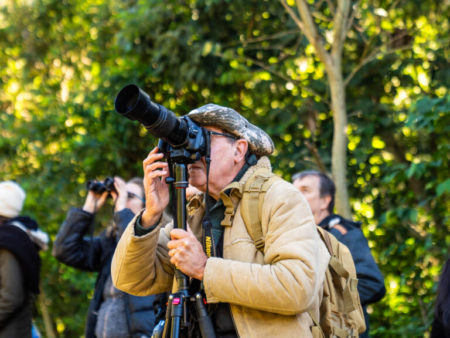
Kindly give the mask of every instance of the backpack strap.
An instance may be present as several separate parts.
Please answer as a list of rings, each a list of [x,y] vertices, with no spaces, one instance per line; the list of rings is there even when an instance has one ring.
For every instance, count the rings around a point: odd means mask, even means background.
[[[317,226],[317,229],[320,236],[322,240],[326,246],[330,254],[330,256],[334,256],[334,252],[330,237],[327,231],[326,231],[319,226]]]
[[[331,256],[329,264],[339,276],[343,276],[342,277],[347,279],[349,277],[349,273],[348,272],[344,267],[341,262],[337,257],[331,241],[331,239],[327,231],[318,226],[317,225],[317,229],[319,233],[322,240],[326,246]]]
[[[261,216],[263,200],[259,195],[266,192],[275,180],[281,179],[266,168],[258,168],[255,172],[247,181],[244,185],[237,182],[232,182],[219,194],[225,206],[225,211],[224,218],[221,222],[221,226],[231,226],[239,200],[241,201],[241,214],[248,233],[253,240],[257,249],[262,252],[265,246],[263,233],[261,225]],[[225,194],[225,191],[232,189],[230,194]]]
[[[261,217],[263,201],[264,199],[260,194],[265,194],[274,182],[280,178],[274,174],[267,168],[261,168],[256,170],[254,174],[250,177],[243,187],[241,205],[241,215],[246,226],[248,233],[253,240],[257,249],[262,252],[264,251],[265,242],[261,224]]]
[[[311,327],[311,331],[313,338],[325,338],[325,335],[320,325],[320,323],[318,319],[310,309],[308,312],[308,313],[312,320],[313,320],[314,326]]]
[[[225,207],[225,211],[223,220],[221,221],[221,225],[227,227],[231,226],[237,206],[238,202],[242,197],[242,185],[238,182],[233,182],[227,186],[224,190],[232,189],[229,195],[223,191],[220,193],[220,197]],[[236,196],[235,200],[232,196]]]
[[[316,226],[322,240],[326,246],[330,254],[330,258],[329,265],[332,269],[337,275],[347,281],[349,277],[349,272],[345,268],[341,261],[338,257],[339,251],[339,247],[338,249],[339,242],[335,242],[335,249],[333,246],[331,238],[328,232],[319,226]],[[357,282],[351,281],[343,286],[340,280],[339,280],[338,284],[341,285],[341,291],[343,292],[344,310],[348,313],[356,309],[353,299],[351,295],[351,290],[354,290],[356,287]]]

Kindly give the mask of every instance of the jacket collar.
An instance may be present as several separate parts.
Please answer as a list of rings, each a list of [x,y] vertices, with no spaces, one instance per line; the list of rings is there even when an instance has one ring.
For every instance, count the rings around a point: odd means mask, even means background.
[[[261,168],[265,168],[271,171],[271,166],[269,158],[267,156],[263,156],[258,160],[256,164],[250,167],[239,181],[239,184],[243,186],[248,180],[257,170]],[[224,190],[228,190],[226,186]]]
[[[223,189],[220,194],[221,198],[224,199],[231,198],[231,200],[234,205],[239,201],[242,196],[242,188],[248,180],[258,169],[263,168],[271,170],[271,166],[269,158],[267,156],[263,156],[258,160],[256,164],[248,168],[246,172],[238,182],[232,182]],[[201,193],[194,196],[189,202],[187,206],[188,214],[191,218],[191,222],[200,222],[203,215],[205,211],[205,193]]]
[[[246,172],[238,182],[232,182],[225,187],[220,193],[226,193],[230,194],[235,193],[234,190],[238,190],[240,194],[241,192],[240,187],[244,186],[247,181],[257,170],[261,168],[265,168],[270,170],[272,169],[269,158],[267,156],[263,156],[258,160],[256,164],[248,168]],[[204,204],[205,193],[200,193],[191,198],[188,204],[188,208],[196,209]],[[231,189],[229,193],[226,191]]]
[[[354,222],[344,218],[342,216],[335,214],[331,214],[324,218],[319,224],[320,227],[327,229],[332,229],[336,224],[340,224],[345,226],[359,228],[361,227],[361,222]]]

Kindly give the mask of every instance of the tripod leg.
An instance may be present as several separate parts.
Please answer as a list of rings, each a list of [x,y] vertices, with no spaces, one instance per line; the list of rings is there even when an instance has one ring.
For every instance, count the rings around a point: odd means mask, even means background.
[[[173,338],[177,338],[180,336],[180,332],[181,324],[183,316],[185,313],[184,308],[185,302],[185,298],[180,294],[176,294],[173,298],[172,305],[172,309],[171,314],[172,318],[171,329],[171,337]]]
[[[197,292],[195,295],[195,306],[197,314],[199,326],[202,338],[216,338],[215,333],[213,325],[211,319],[208,314],[203,302],[203,298],[201,294],[202,293]]]
[[[168,302],[166,311],[165,320],[165,324],[162,336],[164,338],[168,338],[170,337],[169,334],[171,331],[171,327],[172,321],[171,323],[172,311],[172,307],[173,295],[170,295],[168,298]]]

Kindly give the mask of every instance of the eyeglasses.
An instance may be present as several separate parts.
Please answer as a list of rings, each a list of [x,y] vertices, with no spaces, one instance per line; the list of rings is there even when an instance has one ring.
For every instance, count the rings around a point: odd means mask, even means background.
[[[214,135],[227,137],[233,139],[233,140],[237,140],[240,138],[236,136],[230,134],[217,132],[208,130],[208,133],[210,133],[210,135]]]
[[[129,199],[136,198],[140,200],[144,203],[145,203],[145,199],[136,194],[132,192],[127,192],[127,198]]]

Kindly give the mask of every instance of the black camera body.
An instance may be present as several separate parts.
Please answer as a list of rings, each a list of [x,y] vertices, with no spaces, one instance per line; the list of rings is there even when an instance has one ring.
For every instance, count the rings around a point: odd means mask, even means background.
[[[116,192],[116,190],[114,186],[114,178],[110,177],[106,177],[104,181],[103,182],[94,180],[89,180],[86,185],[87,190],[93,191],[95,193],[101,194],[105,192]]]
[[[121,89],[115,100],[115,108],[118,113],[131,120],[137,120],[153,135],[160,138],[159,147],[164,154],[166,158],[178,163],[183,163],[185,164],[197,162],[201,157],[206,155],[207,145],[206,130],[199,126],[186,116],[179,118],[171,111],[159,104],[152,102],[148,94],[135,85],[131,84]]]

